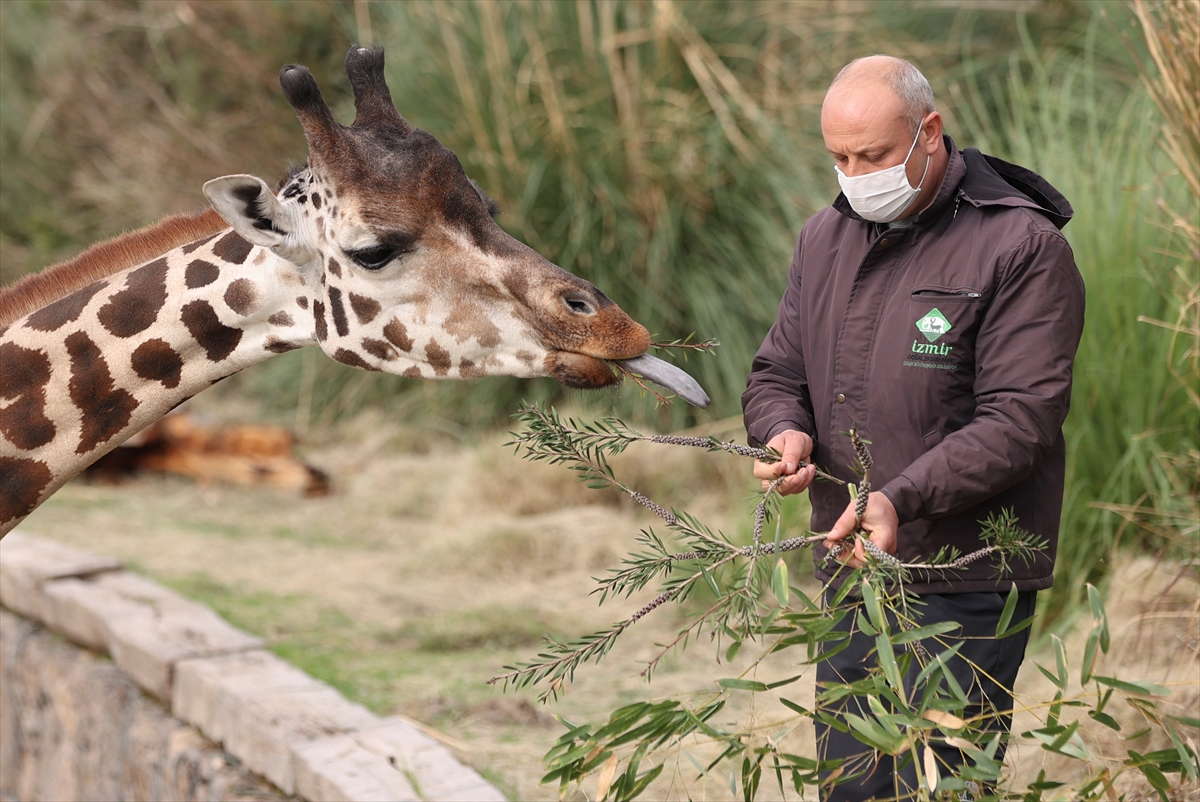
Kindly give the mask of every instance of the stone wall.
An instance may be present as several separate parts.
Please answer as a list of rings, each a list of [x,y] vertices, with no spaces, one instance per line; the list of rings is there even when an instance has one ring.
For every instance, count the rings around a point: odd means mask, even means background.
[[[331,800],[504,800],[503,795],[420,727],[401,717],[380,718],[265,650],[259,640],[229,625],[208,609],[124,569],[113,561],[14,531],[0,541],[0,605],[7,609],[0,621],[0,797],[20,799],[279,799],[291,796],[312,802]]]
[[[23,800],[243,800],[282,800],[284,795],[268,783],[239,766],[237,761],[195,730],[167,714],[112,663],[65,642],[29,620],[0,609],[0,798]]]

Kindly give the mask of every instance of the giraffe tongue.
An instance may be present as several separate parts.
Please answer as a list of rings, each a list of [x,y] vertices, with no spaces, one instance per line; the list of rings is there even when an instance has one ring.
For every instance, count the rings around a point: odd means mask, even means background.
[[[691,404],[705,409],[710,403],[710,398],[700,385],[690,375],[673,365],[648,354],[620,361],[622,367],[644,379],[659,385]]]

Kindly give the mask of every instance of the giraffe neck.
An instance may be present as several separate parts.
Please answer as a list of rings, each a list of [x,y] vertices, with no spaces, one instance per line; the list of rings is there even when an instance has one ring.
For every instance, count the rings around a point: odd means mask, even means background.
[[[253,246],[228,229],[168,251],[155,259],[79,288],[0,329],[0,535],[8,531],[53,492],[95,460],[190,397],[223,378],[274,355],[313,343],[309,292],[297,270],[266,249]]]

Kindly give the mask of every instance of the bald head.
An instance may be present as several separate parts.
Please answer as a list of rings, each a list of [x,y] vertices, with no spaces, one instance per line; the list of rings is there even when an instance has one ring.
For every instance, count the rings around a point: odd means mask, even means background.
[[[853,178],[904,164],[910,188],[919,189],[920,193],[903,215],[908,216],[924,209],[936,194],[944,175],[949,156],[942,139],[943,127],[941,116],[935,111],[932,91],[923,75],[909,62],[889,56],[875,55],[854,60],[837,75],[826,94],[821,111],[821,128],[826,147],[843,177]]]
[[[856,59],[848,64],[840,71],[831,84],[827,94],[827,103],[830,96],[862,92],[879,98],[880,89],[891,93],[898,105],[898,112],[909,126],[910,133],[915,134],[921,121],[935,110],[934,95],[928,82],[920,71],[908,61],[885,55],[873,55]]]

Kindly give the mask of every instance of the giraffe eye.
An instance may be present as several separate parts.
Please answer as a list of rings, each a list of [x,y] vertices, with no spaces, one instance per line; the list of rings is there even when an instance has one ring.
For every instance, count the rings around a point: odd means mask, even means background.
[[[400,252],[392,246],[382,244],[351,252],[349,254],[356,263],[368,270],[379,270],[387,264]]]

